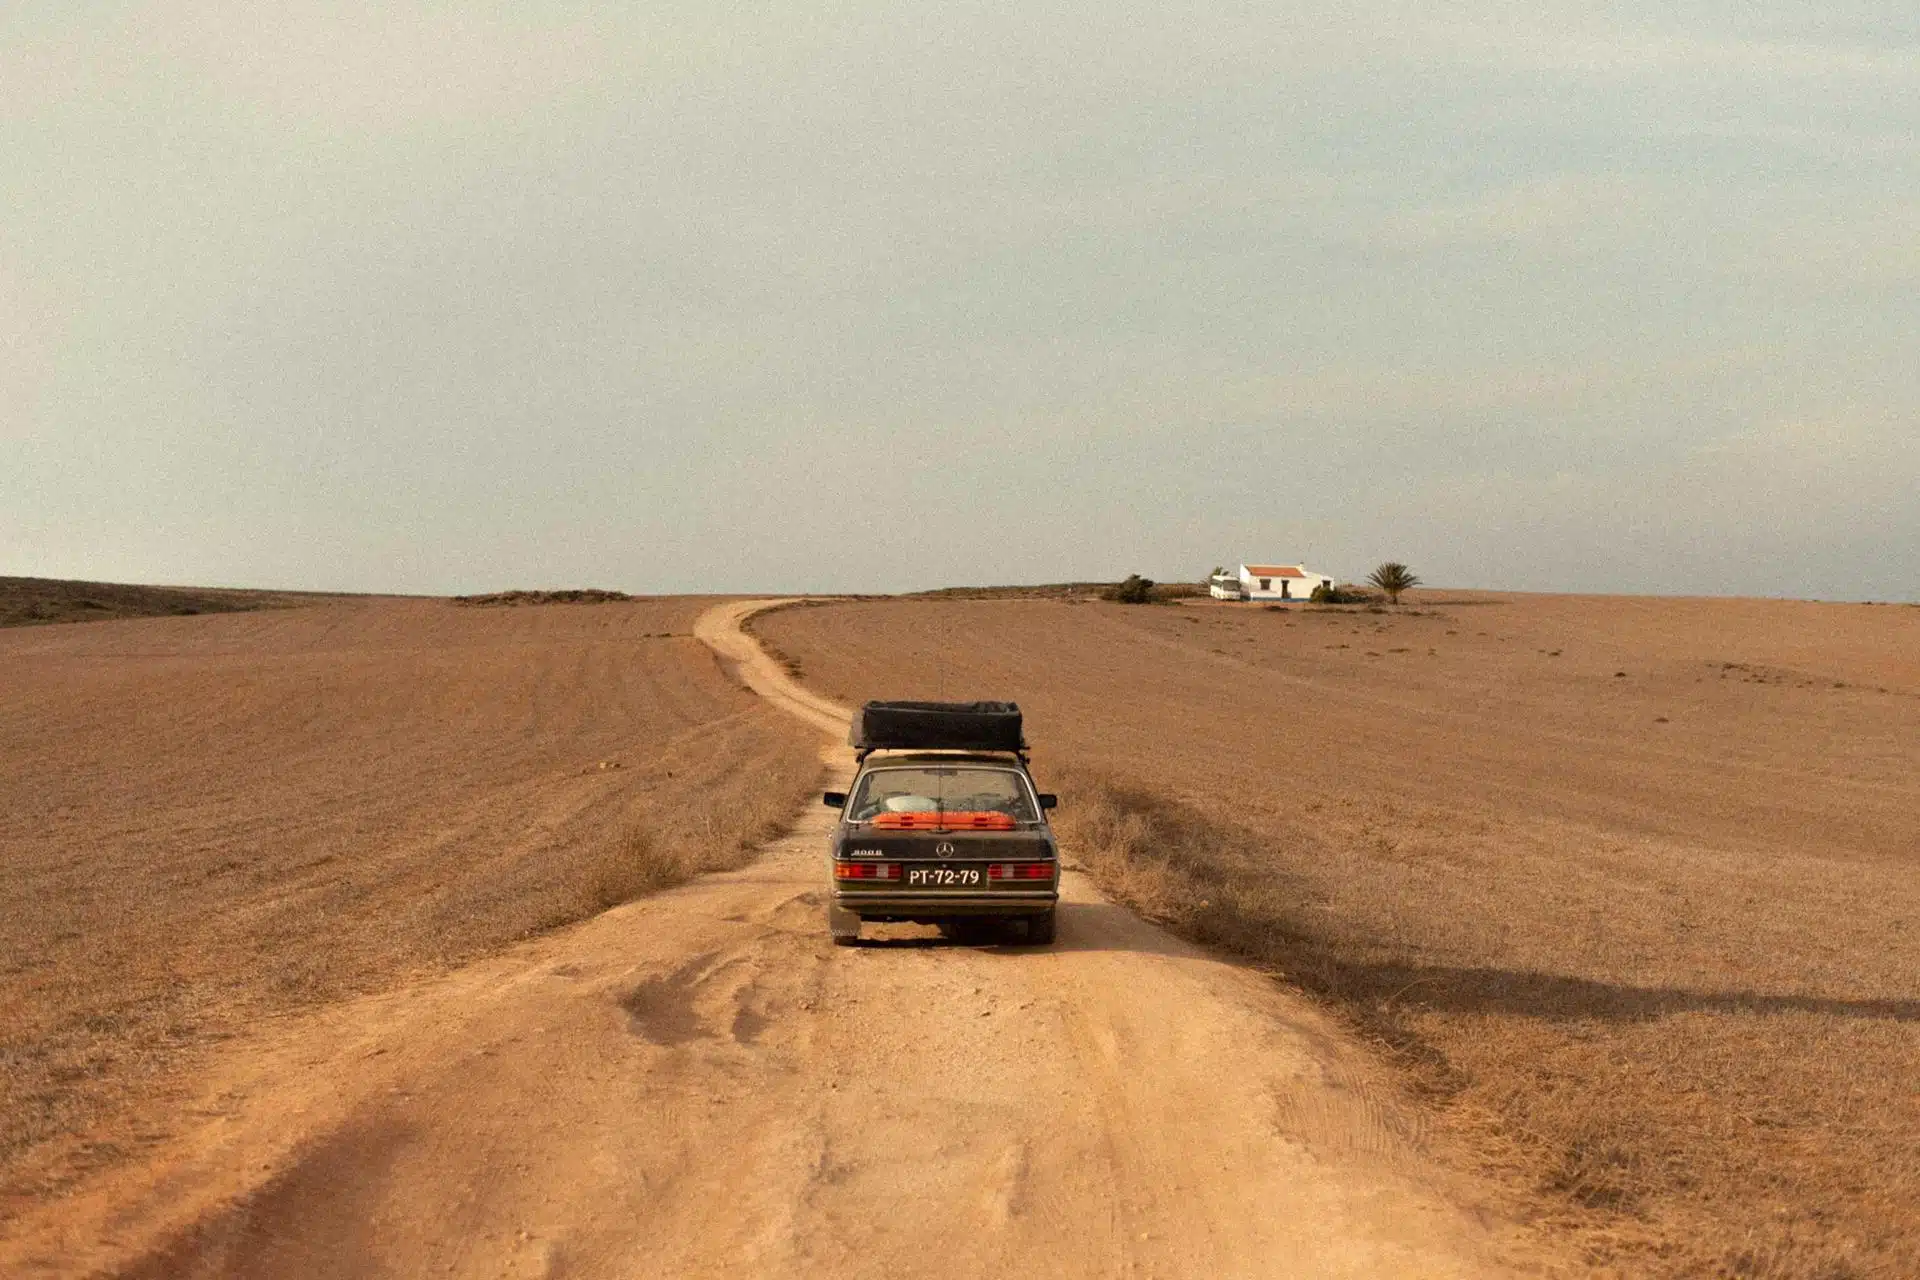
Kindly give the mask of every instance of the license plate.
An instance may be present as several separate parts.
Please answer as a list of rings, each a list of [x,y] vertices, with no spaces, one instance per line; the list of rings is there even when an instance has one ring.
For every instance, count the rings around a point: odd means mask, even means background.
[[[966,888],[983,886],[985,882],[984,868],[978,867],[930,866],[924,867],[909,866],[904,869],[905,883],[908,887]]]

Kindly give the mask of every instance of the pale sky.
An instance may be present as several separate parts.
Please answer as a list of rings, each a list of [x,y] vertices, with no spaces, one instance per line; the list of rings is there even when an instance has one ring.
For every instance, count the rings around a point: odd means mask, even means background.
[[[1388,558],[1456,587],[1920,598],[1920,8],[1892,2],[1149,4],[1126,0],[906,3],[118,4],[0,0],[0,574],[423,593],[580,584],[648,591],[872,590],[1124,576],[1197,578],[1218,562],[1285,560],[1355,579]]]

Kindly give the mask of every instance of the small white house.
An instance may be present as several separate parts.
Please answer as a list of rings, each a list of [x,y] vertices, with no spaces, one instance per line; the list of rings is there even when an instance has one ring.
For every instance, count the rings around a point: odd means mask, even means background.
[[[1335,583],[1332,577],[1310,571],[1301,565],[1241,564],[1238,573],[1239,598],[1252,601],[1308,601],[1316,587],[1325,585],[1331,588]]]

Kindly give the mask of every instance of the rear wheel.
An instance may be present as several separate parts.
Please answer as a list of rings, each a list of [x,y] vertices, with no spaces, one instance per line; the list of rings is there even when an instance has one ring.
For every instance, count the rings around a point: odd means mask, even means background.
[[[1043,913],[1025,917],[1025,941],[1030,945],[1044,946],[1053,944],[1055,937],[1055,910],[1049,910]]]

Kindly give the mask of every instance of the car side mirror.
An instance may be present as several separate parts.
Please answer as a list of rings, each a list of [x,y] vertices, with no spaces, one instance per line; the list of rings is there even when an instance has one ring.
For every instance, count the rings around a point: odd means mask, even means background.
[[[1057,807],[1059,800],[1058,795],[1053,793],[1039,793],[1038,798],[1040,806],[1043,810],[1051,810]]]
[[[829,791],[823,794],[822,801],[825,806],[838,809],[843,809],[847,802],[848,797],[846,793]]]

